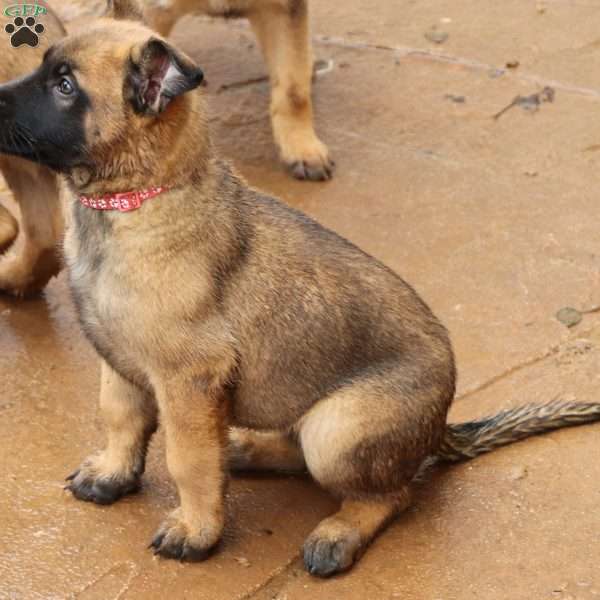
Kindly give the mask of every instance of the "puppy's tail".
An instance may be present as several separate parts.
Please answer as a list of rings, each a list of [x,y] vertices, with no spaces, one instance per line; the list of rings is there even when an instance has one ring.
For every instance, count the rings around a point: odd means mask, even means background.
[[[448,425],[439,451],[435,458],[435,462],[460,462],[491,451],[497,448],[534,435],[565,427],[575,426],[600,420],[600,403],[585,403],[554,401],[546,404],[531,404],[516,408],[505,410],[493,416],[473,421]]]

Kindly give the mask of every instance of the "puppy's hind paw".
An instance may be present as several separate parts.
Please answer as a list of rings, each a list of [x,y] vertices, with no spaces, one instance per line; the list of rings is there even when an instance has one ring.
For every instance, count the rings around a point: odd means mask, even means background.
[[[328,577],[347,570],[353,565],[361,548],[361,542],[359,532],[348,527],[348,530],[338,535],[321,535],[317,529],[306,541],[303,547],[303,557],[306,570],[312,575],[320,577]]]

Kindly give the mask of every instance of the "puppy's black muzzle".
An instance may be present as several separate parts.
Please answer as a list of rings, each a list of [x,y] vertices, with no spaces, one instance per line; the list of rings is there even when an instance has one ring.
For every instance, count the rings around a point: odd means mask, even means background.
[[[81,163],[85,148],[84,119],[85,111],[89,103],[85,95],[81,94],[69,105],[59,103],[53,90],[55,83],[43,64],[38,70],[26,77],[0,85],[0,152],[17,156],[43,164],[57,171],[65,171],[74,166]]]
[[[18,98],[29,98],[33,90],[32,76],[1,85],[0,86],[0,152],[15,155],[34,160],[37,151],[25,117],[27,101],[19,103]]]

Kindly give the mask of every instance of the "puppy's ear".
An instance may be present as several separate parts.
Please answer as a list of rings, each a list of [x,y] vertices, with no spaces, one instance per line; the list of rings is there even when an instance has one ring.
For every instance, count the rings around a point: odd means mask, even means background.
[[[137,0],[107,0],[107,9],[105,16],[109,18],[113,18],[119,20],[131,20],[144,22],[144,12],[141,3]]]
[[[129,93],[129,99],[137,112],[145,114],[156,115],[164,111],[171,101],[177,97],[199,86],[203,79],[203,72],[187,57],[164,41],[152,37],[149,41],[135,48],[131,53],[129,73],[126,88]]]

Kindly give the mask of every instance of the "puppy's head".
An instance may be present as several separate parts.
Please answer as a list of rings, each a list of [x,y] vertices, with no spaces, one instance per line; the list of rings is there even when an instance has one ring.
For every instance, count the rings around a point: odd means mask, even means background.
[[[54,169],[68,174],[75,169],[85,169],[105,177],[126,177],[129,171],[152,169],[157,150],[177,146],[177,138],[193,120],[198,109],[188,92],[198,87],[203,77],[202,71],[186,56],[145,26],[142,11],[137,0],[109,0],[107,14],[82,30],[61,40],[48,50],[39,69],[26,78],[0,86],[0,152],[18,155],[47,165]]]

